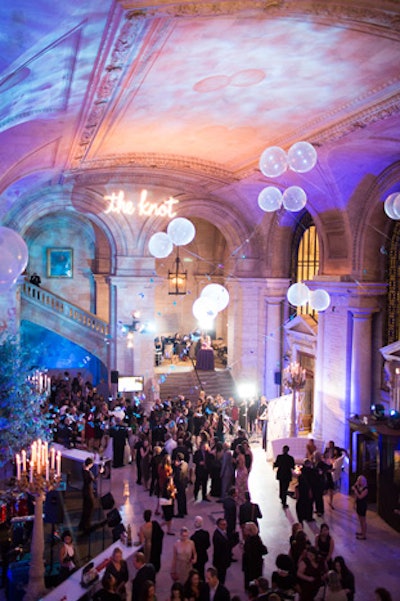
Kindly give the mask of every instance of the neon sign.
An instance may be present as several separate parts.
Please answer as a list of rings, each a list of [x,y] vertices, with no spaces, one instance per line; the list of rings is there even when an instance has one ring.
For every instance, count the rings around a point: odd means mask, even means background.
[[[173,206],[179,203],[179,201],[171,196],[166,200],[160,203],[147,201],[148,191],[143,189],[140,194],[139,200],[136,204],[133,200],[125,200],[125,194],[122,190],[117,193],[113,192],[109,195],[103,197],[109,204],[104,214],[114,213],[128,215],[132,215],[136,213],[136,215],[149,217],[151,216],[172,218],[176,216],[176,212],[173,211]]]

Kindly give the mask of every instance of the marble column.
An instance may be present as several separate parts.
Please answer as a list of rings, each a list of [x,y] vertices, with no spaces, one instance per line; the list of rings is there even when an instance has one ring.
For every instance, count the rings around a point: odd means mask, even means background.
[[[371,396],[372,392],[372,316],[374,309],[367,306],[366,308],[351,309],[352,323],[351,352],[350,395],[350,415],[356,414],[361,415],[370,413],[370,407],[373,400]]]
[[[264,382],[264,393],[268,399],[279,397],[281,390],[280,385],[275,383],[276,374],[281,374],[282,370],[281,362],[282,356],[283,333],[282,329],[285,294],[289,283],[287,279],[266,279],[267,288],[265,326],[265,359]]]

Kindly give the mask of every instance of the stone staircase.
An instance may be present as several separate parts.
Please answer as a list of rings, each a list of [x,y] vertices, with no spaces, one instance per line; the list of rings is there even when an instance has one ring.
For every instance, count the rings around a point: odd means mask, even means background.
[[[196,401],[202,388],[205,390],[206,395],[215,396],[220,393],[224,398],[236,397],[237,393],[236,388],[236,384],[229,369],[218,371],[198,371],[199,381],[194,370],[178,373],[161,374],[158,376],[160,388],[160,398],[165,399],[169,396],[174,398],[181,394],[192,401]]]

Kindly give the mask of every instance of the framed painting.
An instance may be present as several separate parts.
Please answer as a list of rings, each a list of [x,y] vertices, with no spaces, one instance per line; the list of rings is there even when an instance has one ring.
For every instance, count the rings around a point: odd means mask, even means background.
[[[73,274],[73,252],[72,248],[56,248],[47,248],[47,277],[54,278],[72,278]]]

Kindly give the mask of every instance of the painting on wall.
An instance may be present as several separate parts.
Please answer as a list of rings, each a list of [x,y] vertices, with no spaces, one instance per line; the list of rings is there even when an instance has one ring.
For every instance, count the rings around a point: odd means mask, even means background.
[[[72,278],[73,274],[73,250],[70,248],[47,248],[47,277],[56,278]]]

